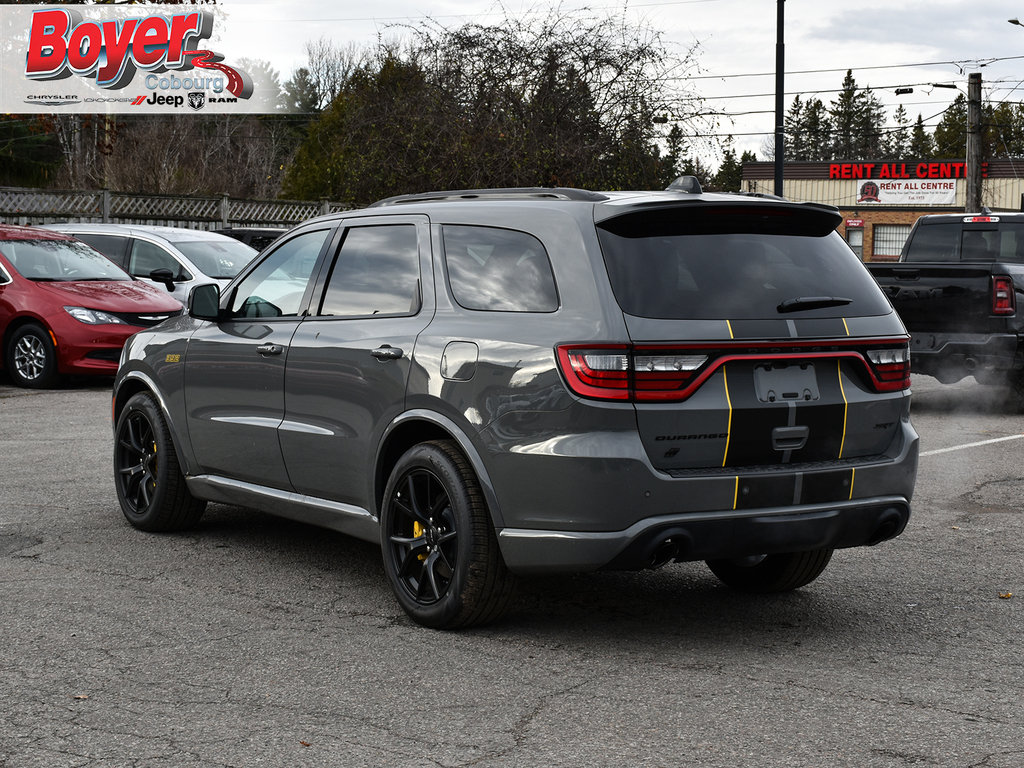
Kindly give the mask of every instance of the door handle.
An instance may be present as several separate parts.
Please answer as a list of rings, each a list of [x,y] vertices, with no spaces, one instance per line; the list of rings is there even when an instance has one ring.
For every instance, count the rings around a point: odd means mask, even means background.
[[[281,345],[271,344],[264,344],[257,347],[257,351],[260,355],[265,356],[279,355],[283,352],[283,348]]]
[[[793,427],[777,427],[772,432],[772,441],[773,449],[778,451],[799,450],[805,446],[809,436],[809,428],[806,426],[795,426]]]
[[[399,359],[403,357],[404,353],[402,349],[385,344],[373,350],[371,353],[375,358],[382,361]]]

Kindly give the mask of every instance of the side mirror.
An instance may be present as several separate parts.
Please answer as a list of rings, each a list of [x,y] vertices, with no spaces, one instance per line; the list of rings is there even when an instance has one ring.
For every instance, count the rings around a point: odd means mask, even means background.
[[[219,306],[220,296],[220,290],[219,285],[213,283],[200,285],[194,288],[189,295],[187,309],[188,315],[194,318],[205,320],[215,321],[220,318],[220,310]]]
[[[169,292],[173,292],[174,288],[174,276],[171,270],[167,268],[160,268],[151,271],[149,275],[150,279],[164,284],[166,288]]]

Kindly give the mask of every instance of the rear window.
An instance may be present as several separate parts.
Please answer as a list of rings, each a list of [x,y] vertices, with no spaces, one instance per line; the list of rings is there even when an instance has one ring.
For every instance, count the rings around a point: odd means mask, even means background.
[[[598,231],[613,290],[622,310],[636,316],[666,319],[731,319],[876,316],[891,312],[889,304],[863,265],[842,239],[817,212],[749,209],[752,213],[696,206],[687,210],[663,209],[622,216],[600,223]],[[807,299],[833,296],[844,301],[828,307]]]
[[[996,261],[1024,263],[1024,222],[1004,220],[980,223],[955,221],[919,225],[905,251],[904,262],[989,262]]]
[[[225,237],[221,240],[214,241],[210,240],[175,242],[174,245],[191,260],[198,270],[208,277],[223,279],[231,279],[257,255],[256,250],[234,239]]]
[[[904,260],[910,262],[954,262],[959,260],[959,252],[961,225],[957,221],[937,224],[927,225],[919,225],[912,238],[906,245]]]

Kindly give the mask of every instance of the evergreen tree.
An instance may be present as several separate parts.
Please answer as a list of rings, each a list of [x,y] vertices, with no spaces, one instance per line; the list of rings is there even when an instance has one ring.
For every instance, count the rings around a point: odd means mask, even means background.
[[[832,159],[841,160],[857,159],[860,154],[860,146],[859,133],[864,129],[863,112],[863,100],[852,74],[852,70],[848,70],[842,84],[842,89],[833,101],[829,110],[833,130],[832,151]]]
[[[801,97],[796,95],[784,119],[784,127],[786,139],[784,150],[784,160],[789,161],[807,160],[807,139],[804,107]]]
[[[832,144],[832,138],[833,124],[828,110],[820,99],[814,99],[806,103],[804,111],[804,132],[806,144],[806,150],[805,155],[802,159],[810,161],[825,161],[833,159]]]
[[[1016,158],[1024,156],[1024,105],[1003,102],[994,108],[985,123],[986,144],[991,147],[991,156]]]
[[[866,158],[884,157],[887,149],[884,135],[882,129],[885,123],[885,107],[869,87],[857,92],[857,110],[853,146],[857,157]]]
[[[920,113],[911,131],[908,152],[909,157],[914,158],[931,158],[934,154],[934,141],[931,135],[927,131]]]
[[[885,151],[890,159],[903,159],[913,156],[910,151],[911,141],[910,119],[901,103],[893,114],[893,122],[895,126],[887,135],[885,143]]]
[[[966,155],[967,117],[967,106],[966,97],[961,92],[944,113],[934,132],[934,157],[945,159],[964,159]]]
[[[0,115],[0,185],[11,186],[43,186],[55,178],[61,159],[60,149],[51,132],[48,120],[27,115]]]
[[[735,151],[729,146],[723,152],[723,160],[718,170],[710,182],[712,191],[731,192],[739,192],[742,179],[742,163],[738,160]]]

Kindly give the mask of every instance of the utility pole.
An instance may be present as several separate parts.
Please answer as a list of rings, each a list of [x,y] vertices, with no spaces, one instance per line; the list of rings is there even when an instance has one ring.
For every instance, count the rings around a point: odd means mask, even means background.
[[[970,212],[977,212],[981,210],[982,204],[981,124],[981,86],[982,78],[980,72],[969,73],[967,115],[968,122],[967,126],[966,169],[967,181],[965,211]]]
[[[777,26],[775,98],[774,195],[783,196],[784,160],[784,7],[785,0],[777,0]]]

